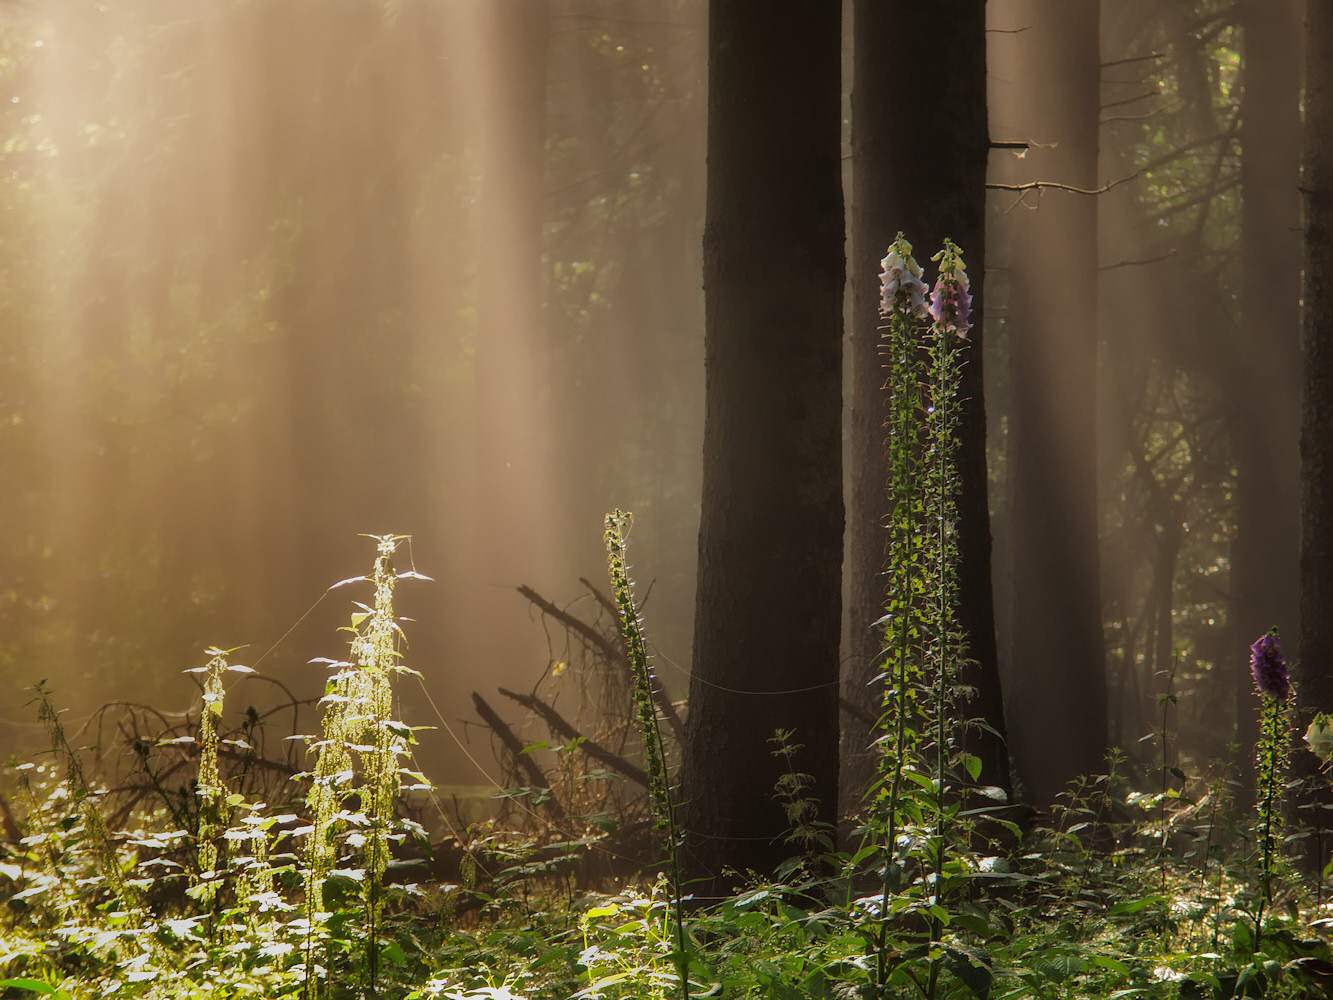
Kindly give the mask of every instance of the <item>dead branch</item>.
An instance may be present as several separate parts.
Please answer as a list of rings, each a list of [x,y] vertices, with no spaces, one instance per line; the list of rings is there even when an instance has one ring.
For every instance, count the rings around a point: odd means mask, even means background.
[[[518,592],[542,612],[582,638],[596,649],[603,657],[612,662],[624,662],[626,656],[618,647],[590,625],[544,598],[533,589],[524,585],[517,588]]]
[[[646,789],[650,787],[649,779],[645,771],[594,741],[584,736],[551,706],[534,695],[524,695],[499,687],[499,692],[540,716],[554,735],[569,741],[580,740],[579,748],[592,758],[606,765]]]
[[[542,804],[558,824],[563,825],[566,819],[565,812],[552,793],[550,784],[531,756],[525,754],[523,745],[514,733],[480,694],[474,691],[472,696],[477,713],[510,753],[519,769],[523,771],[531,786],[545,790],[549,794]]]
[[[1035,181],[1018,184],[990,183],[985,185],[989,189],[1022,192],[1034,190],[1054,189],[1084,195],[1097,195],[1105,193],[1125,183],[1132,181],[1144,173],[1144,168],[1132,174],[1107,183],[1099,188],[1089,189],[1052,181]]]
[[[586,640],[591,645],[608,661],[622,666],[627,670],[631,669],[628,659],[623,649],[587,623],[558,607],[527,586],[519,586],[517,591],[543,612]],[[684,741],[684,725],[674,705],[654,673],[650,670],[650,679],[653,698],[658,711],[667,723],[677,741]],[[614,620],[618,620],[618,611],[605,596],[585,578],[579,578]]]

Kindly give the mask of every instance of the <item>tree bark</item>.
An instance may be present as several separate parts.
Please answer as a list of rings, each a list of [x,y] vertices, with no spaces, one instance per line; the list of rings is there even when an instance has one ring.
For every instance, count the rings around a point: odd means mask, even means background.
[[[881,692],[869,686],[880,667],[881,639],[874,626],[884,604],[884,520],[889,512],[884,422],[886,401],[878,330],[878,262],[900,229],[924,262],[951,237],[963,250],[973,294],[973,344],[963,376],[963,407],[959,464],[963,494],[958,498],[960,566],[959,618],[976,665],[963,679],[978,692],[966,710],[1003,735],[1004,725],[994,628],[982,357],[982,324],[985,278],[985,186],[989,141],[987,121],[985,3],[981,0],[943,0],[925,5],[898,0],[856,0],[853,22],[851,304],[852,394],[848,536],[849,601],[844,651],[843,696],[873,717],[879,716]],[[842,815],[855,811],[875,770],[869,728],[854,714],[843,717]],[[969,750],[983,759],[982,782],[1009,788],[1008,756],[1002,736],[979,731],[970,740]],[[924,101],[937,110],[923,114]]]
[[[1010,745],[1025,797],[1032,805],[1048,805],[1073,777],[1101,771],[1107,740],[1105,661],[1098,576],[1098,514],[1096,485],[1097,287],[1097,198],[1047,187],[1026,195],[1028,210],[1017,208],[1011,277],[1010,345],[1012,408],[1009,438],[1012,530],[1011,599],[1008,711]],[[1039,144],[1026,154],[1035,178],[1093,191],[1097,185],[1099,98],[1099,4],[1094,0],[1031,0],[1015,23],[1032,26],[1016,38],[1026,70],[1022,95],[1029,114],[1021,127]]]
[[[802,747],[795,764],[812,778],[821,821],[833,824],[837,799],[838,681],[843,513],[841,486],[841,350],[844,268],[840,144],[840,5],[781,0],[760,5],[744,0],[715,0],[710,4],[708,164],[704,258],[706,313],[706,411],[694,657],[682,774],[687,873],[715,890],[724,867],[770,871],[792,851],[783,842],[788,822],[773,793],[781,770],[768,741],[780,728]]]
[[[1307,4],[1304,172],[1301,186],[1305,197],[1303,355],[1304,364],[1301,437],[1301,514],[1299,651],[1296,673],[1304,717],[1318,711],[1333,712],[1333,605],[1333,432],[1333,265],[1333,1],[1312,0]],[[1317,760],[1303,750],[1296,750],[1297,769],[1326,792],[1328,783],[1317,773]],[[1312,871],[1321,871],[1324,858],[1318,858]]]

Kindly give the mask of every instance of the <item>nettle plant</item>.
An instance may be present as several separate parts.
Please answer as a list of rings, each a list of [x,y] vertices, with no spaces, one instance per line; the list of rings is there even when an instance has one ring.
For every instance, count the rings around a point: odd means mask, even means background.
[[[374,603],[358,604],[345,631],[351,635],[347,660],[322,660],[332,671],[322,700],[322,732],[305,737],[312,768],[293,777],[290,811],[276,814],[246,786],[254,749],[245,739],[223,733],[228,677],[254,671],[229,661],[234,650],[211,648],[207,664],[189,672],[201,675],[202,707],[197,734],[134,743],[145,787],[158,793],[157,807],[122,808],[115,823],[108,823],[108,791],[86,777],[80,750],[71,745],[48,693],[39,685],[36,708],[50,735],[53,764],[19,764],[19,784],[28,791],[28,834],[15,863],[0,864],[0,872],[18,886],[2,942],[6,970],[24,974],[0,984],[58,996],[64,974],[74,968],[79,989],[104,996],[171,997],[367,996],[404,994],[408,971],[423,964],[402,945],[420,946],[416,936],[395,934],[386,910],[394,844],[426,836],[421,826],[397,814],[401,793],[432,787],[421,773],[408,767],[414,733],[394,713],[393,677],[410,670],[401,663],[403,636],[392,605],[395,583],[420,574],[394,571],[392,557],[403,536],[373,536],[378,550],[372,573],[335,584],[372,583]],[[198,755],[196,778],[177,791],[166,782],[194,749]],[[243,760],[239,773],[224,774],[222,755]],[[407,883],[392,890],[409,897],[417,888]],[[160,764],[163,753],[175,757],[176,764]],[[249,730],[259,724],[251,709]]]
[[[315,986],[330,970],[318,959],[321,944],[327,957],[336,954],[327,944],[331,914],[326,908],[326,886],[334,875],[359,887],[359,934],[362,945],[361,975],[370,995],[375,992],[379,976],[385,876],[391,861],[390,843],[427,835],[420,826],[395,814],[401,790],[431,790],[430,781],[418,771],[405,768],[414,739],[413,730],[395,717],[393,676],[417,673],[401,663],[402,631],[393,611],[394,586],[400,578],[426,579],[413,571],[396,573],[392,558],[403,536],[376,536],[377,555],[370,581],[375,589],[374,605],[358,604],[345,631],[351,634],[349,660],[321,660],[332,670],[323,699],[324,713],[321,737],[310,741],[310,752],[316,756],[306,800],[311,824],[297,832],[305,834],[304,865],[307,995],[315,995]],[[367,577],[355,577],[334,586],[366,581]]]

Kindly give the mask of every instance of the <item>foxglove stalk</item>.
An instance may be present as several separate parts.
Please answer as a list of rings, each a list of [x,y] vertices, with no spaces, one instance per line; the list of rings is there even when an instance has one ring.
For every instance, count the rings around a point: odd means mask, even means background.
[[[1278,633],[1275,627],[1251,645],[1250,671],[1262,700],[1260,740],[1256,748],[1257,763],[1259,824],[1256,833],[1262,865],[1259,880],[1260,895],[1255,915],[1253,939],[1255,951],[1259,950],[1263,932],[1263,917],[1273,904],[1272,885],[1281,862],[1282,824],[1282,794],[1288,769],[1288,751],[1290,732],[1286,706],[1291,694],[1291,685],[1286,661],[1282,653]]]

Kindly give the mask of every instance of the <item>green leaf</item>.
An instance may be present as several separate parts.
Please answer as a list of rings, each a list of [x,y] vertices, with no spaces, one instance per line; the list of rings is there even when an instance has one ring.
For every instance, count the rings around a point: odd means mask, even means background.
[[[946,964],[950,972],[966,985],[979,1000],[988,1000],[989,994],[994,978],[990,956],[984,950],[955,946],[946,946]]]
[[[1232,935],[1233,952],[1236,957],[1248,960],[1254,953],[1254,945],[1252,931],[1248,923],[1242,920],[1237,920],[1233,926]]]
[[[1149,895],[1138,899],[1125,901],[1113,905],[1109,911],[1112,915],[1136,913],[1150,906],[1162,903],[1161,897],[1154,895]]]
[[[977,756],[969,754],[964,756],[963,761],[964,766],[968,774],[973,782],[979,780],[982,768],[982,760]]]
[[[992,928],[989,922],[983,917],[977,914],[965,913],[953,914],[952,921],[953,926],[963,928],[979,936],[983,937],[991,933]]]
[[[1124,963],[1108,956],[1102,955],[1091,955],[1088,960],[1093,964],[1109,970],[1113,971],[1122,976],[1129,976],[1131,972],[1130,968]]]
[[[30,990],[48,996],[56,996],[60,991],[55,987],[41,980],[19,978],[0,981],[0,988],[14,988]]]
[[[1076,954],[1066,954],[1039,958],[1033,962],[1034,967],[1046,978],[1054,982],[1060,982],[1083,971],[1084,963]]]
[[[583,989],[572,995],[572,1000],[582,1000],[582,998],[598,995],[605,987],[624,980],[630,976],[631,972],[618,972],[602,978]]]

